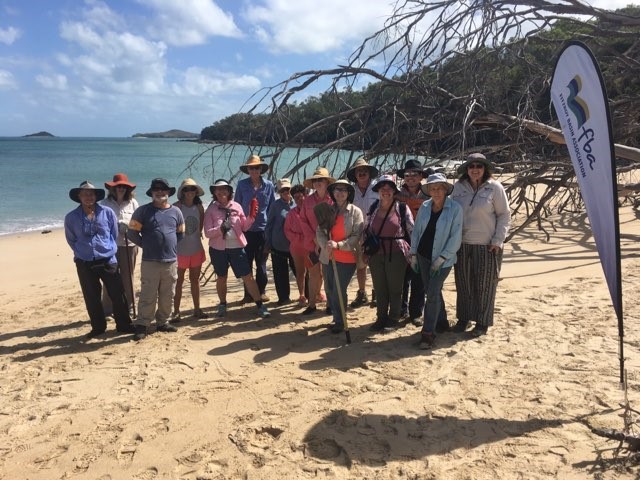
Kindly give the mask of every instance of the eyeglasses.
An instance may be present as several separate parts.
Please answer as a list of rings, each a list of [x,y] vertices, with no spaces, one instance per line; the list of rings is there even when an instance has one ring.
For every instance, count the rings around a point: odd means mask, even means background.
[[[334,192],[340,192],[344,193],[348,192],[348,188],[344,187],[336,187],[335,189],[334,187]]]
[[[421,173],[419,172],[406,172],[405,174],[404,172],[404,177],[414,177],[421,176]]]
[[[480,163],[470,163],[467,168],[470,169],[480,169],[484,168],[484,164]]]
[[[195,187],[185,187],[181,190],[184,192],[196,192],[197,190],[197,188]]]

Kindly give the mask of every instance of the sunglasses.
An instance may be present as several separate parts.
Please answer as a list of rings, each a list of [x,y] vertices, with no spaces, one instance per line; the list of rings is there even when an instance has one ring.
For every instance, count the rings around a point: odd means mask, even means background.
[[[262,167],[258,166],[251,166],[246,168],[249,170],[261,170]]]
[[[470,169],[480,169],[484,168],[484,164],[480,163],[470,163],[467,168]]]
[[[421,176],[421,173],[417,172],[406,172],[404,175],[404,177],[412,177]]]
[[[335,189],[334,187],[334,192],[340,192],[344,193],[348,192],[348,188],[344,187],[336,187]]]
[[[197,188],[195,187],[185,187],[181,190],[184,192],[196,192],[197,190]]]

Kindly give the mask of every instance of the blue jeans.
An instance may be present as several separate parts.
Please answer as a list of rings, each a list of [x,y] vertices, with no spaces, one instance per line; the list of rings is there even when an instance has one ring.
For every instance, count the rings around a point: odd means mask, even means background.
[[[442,294],[443,285],[451,270],[451,267],[441,268],[433,275],[430,269],[431,265],[431,261],[420,255],[417,255],[420,271],[425,289],[426,297],[426,303],[424,313],[424,321],[422,333],[434,333],[436,323],[444,306]]]
[[[333,317],[333,323],[340,327],[344,327],[344,320],[342,316],[342,312],[340,306],[340,302],[332,264],[330,263],[326,265],[322,264],[323,270],[325,290],[328,304],[331,309]],[[348,304],[347,299],[347,288],[356,270],[356,263],[347,263],[335,262],[338,275],[338,280],[340,288],[340,292],[345,308]]]

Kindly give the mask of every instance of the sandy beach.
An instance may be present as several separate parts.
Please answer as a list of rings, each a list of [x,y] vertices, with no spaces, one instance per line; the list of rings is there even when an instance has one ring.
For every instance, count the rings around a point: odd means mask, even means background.
[[[230,279],[230,312],[226,319],[185,319],[175,334],[154,333],[138,344],[129,336],[115,336],[113,321],[104,337],[86,341],[89,325],[72,259],[62,231],[0,237],[0,268],[5,276],[0,285],[0,366],[2,373],[0,417],[0,479],[340,479],[638,479],[640,469],[624,455],[615,458],[613,448],[619,444],[593,434],[589,427],[622,429],[623,391],[619,390],[617,322],[594,244],[581,214],[556,216],[550,242],[533,225],[506,245],[494,327],[480,339],[452,333],[441,334],[432,352],[417,350],[419,328],[409,325],[385,336],[368,332],[376,310],[366,307],[349,312],[353,343],[346,347],[344,336],[331,335],[325,328],[329,317],[301,318],[298,307],[269,305],[274,316],[259,320],[254,306],[240,306],[240,282]],[[621,209],[622,278],[626,328],[624,345],[631,407],[640,410],[640,344],[638,294],[640,287],[640,214],[629,206]],[[445,298],[451,322],[455,317],[455,293],[452,274],[445,284]],[[217,303],[213,281],[202,290],[202,306],[210,313]],[[183,311],[190,312],[190,295],[185,291]],[[276,298],[271,284],[267,293]]]

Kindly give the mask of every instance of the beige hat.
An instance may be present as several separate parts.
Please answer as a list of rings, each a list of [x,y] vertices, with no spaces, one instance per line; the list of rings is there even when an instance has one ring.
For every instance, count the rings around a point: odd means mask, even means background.
[[[317,167],[312,176],[304,180],[303,185],[307,188],[313,188],[312,185],[313,180],[320,179],[327,179],[329,184],[335,183],[336,179],[331,177],[327,168],[320,166]]]
[[[263,174],[269,169],[269,165],[261,159],[258,155],[254,154],[250,155],[245,164],[240,166],[240,170],[248,175],[248,168],[250,167],[261,166],[261,174]]]
[[[371,180],[375,179],[380,174],[377,168],[373,166],[368,164],[366,160],[362,157],[357,159],[353,166],[347,171],[347,176],[348,180],[355,183],[357,182],[356,173],[356,169],[361,167],[365,167],[369,169],[369,176]]]
[[[281,190],[286,189],[291,189],[291,183],[289,179],[287,178],[283,178],[277,181],[277,192],[279,193]]]
[[[182,195],[183,192],[182,192],[185,187],[196,187],[196,195],[199,196],[203,196],[205,192],[204,191],[197,183],[196,181],[190,178],[186,178],[181,184],[178,189],[177,193],[177,197],[180,199]]]

